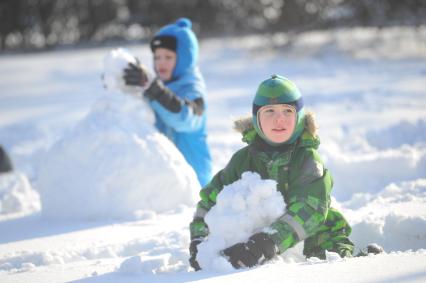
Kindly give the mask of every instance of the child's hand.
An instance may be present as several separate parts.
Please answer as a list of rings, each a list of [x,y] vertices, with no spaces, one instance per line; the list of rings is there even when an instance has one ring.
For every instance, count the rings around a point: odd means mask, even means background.
[[[140,86],[146,89],[150,86],[153,80],[153,76],[145,66],[139,63],[138,59],[136,63],[129,63],[127,68],[124,70],[124,74],[123,78],[125,82],[126,85],[136,86]]]
[[[259,264],[262,264],[276,255],[278,250],[275,244],[269,236],[265,233],[261,232],[254,235],[249,238],[248,242],[244,243],[238,243],[226,249],[221,252],[228,260],[232,264],[234,268],[238,269],[242,267],[252,267]]]

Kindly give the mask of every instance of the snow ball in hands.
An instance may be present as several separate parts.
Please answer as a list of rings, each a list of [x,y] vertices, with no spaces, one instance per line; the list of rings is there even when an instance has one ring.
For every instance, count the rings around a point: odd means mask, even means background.
[[[285,205],[283,197],[277,189],[277,183],[273,180],[262,180],[258,174],[253,172],[244,172],[240,179],[229,185],[224,187],[222,191],[218,194],[216,204],[208,213],[205,218],[210,233],[207,239],[198,246],[198,251],[197,260],[203,270],[214,270],[218,271],[233,270],[232,266],[225,258],[220,255],[220,251],[237,243],[247,241],[249,237],[267,227],[279,217],[284,214],[285,209]]]
[[[124,71],[128,66],[129,63],[138,64],[135,56],[130,53],[127,49],[121,48],[117,48],[110,51],[105,57],[103,63],[104,64],[103,81],[105,88],[110,91],[122,92],[126,94],[137,95],[141,93],[142,89],[141,87],[133,86],[126,85],[123,77],[124,75]]]

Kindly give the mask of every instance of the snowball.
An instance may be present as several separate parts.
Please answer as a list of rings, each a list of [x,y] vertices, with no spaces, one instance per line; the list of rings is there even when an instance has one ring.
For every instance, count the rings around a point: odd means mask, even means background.
[[[283,197],[276,187],[276,181],[272,180],[262,180],[257,173],[249,172],[243,172],[241,179],[225,187],[218,196],[216,205],[209,212],[205,218],[210,233],[207,239],[198,246],[198,254],[197,259],[203,270],[214,270],[221,271],[232,270],[232,266],[224,257],[220,256],[220,251],[237,243],[247,241],[250,236],[261,231],[283,214],[285,210],[285,205]]]
[[[136,95],[142,91],[142,87],[133,86],[129,86],[125,84],[123,77],[124,73],[124,69],[128,66],[129,63],[137,64],[136,57],[131,54],[127,49],[121,48],[116,48],[108,53],[105,57],[103,62],[104,66],[104,72],[102,76],[105,88],[111,91],[123,92],[123,93]]]

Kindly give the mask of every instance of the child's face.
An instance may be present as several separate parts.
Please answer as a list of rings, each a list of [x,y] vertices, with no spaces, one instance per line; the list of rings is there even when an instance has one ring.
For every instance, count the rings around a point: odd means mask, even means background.
[[[288,140],[292,135],[294,131],[296,123],[296,110],[293,106],[286,104],[278,104],[276,105],[267,105],[260,108],[258,112],[258,117],[259,125],[264,135],[271,141],[275,143],[282,143]]]
[[[168,49],[162,48],[156,48],[154,52],[154,67],[157,74],[159,78],[163,81],[168,81],[172,78],[172,74],[175,66],[176,64],[176,53]]]

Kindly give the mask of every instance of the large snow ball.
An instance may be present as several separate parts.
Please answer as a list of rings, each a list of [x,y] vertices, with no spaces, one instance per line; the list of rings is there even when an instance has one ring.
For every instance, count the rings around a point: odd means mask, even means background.
[[[275,180],[262,180],[260,176],[256,173],[250,172],[244,172],[240,179],[229,185],[224,187],[218,196],[216,205],[212,208],[204,219],[209,227],[209,235],[207,239],[198,246],[198,254],[197,259],[203,270],[228,270],[233,268],[220,254],[220,251],[237,243],[247,241],[250,236],[263,230],[279,217],[284,214],[285,209],[285,205],[283,197],[277,190],[277,185]]]
[[[49,150],[40,171],[39,186],[42,203],[42,214],[47,217],[72,218],[82,218],[129,217],[139,210],[150,210],[161,212],[175,208],[180,204],[193,205],[195,201],[199,187],[195,174],[176,147],[164,136],[156,131],[137,110],[137,102],[124,100],[135,100],[130,97],[122,97],[122,99],[107,98],[103,101],[99,101],[91,113]],[[118,104],[122,104],[120,110]]]
[[[40,210],[40,201],[38,193],[32,188],[27,178],[24,174],[14,171],[4,173],[0,173],[0,214],[21,213],[28,214]]]
[[[163,135],[157,131],[149,118],[151,110],[140,97],[129,96],[116,92],[105,95],[95,103],[88,115],[51,147],[41,167],[38,182],[42,205],[42,216],[49,218],[66,218],[89,219],[120,218],[133,217],[136,213],[146,210],[162,212],[176,208],[180,205],[194,205],[200,188],[195,173],[175,146]]]
[[[102,75],[104,86],[107,89],[111,91],[117,91],[128,94],[137,94],[142,91],[142,87],[132,86],[126,85],[123,77],[124,73],[124,69],[128,67],[129,63],[137,64],[138,63],[135,56],[132,55],[127,49],[121,48],[117,48],[110,51],[105,57],[103,62],[104,70]]]

